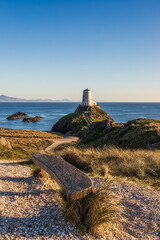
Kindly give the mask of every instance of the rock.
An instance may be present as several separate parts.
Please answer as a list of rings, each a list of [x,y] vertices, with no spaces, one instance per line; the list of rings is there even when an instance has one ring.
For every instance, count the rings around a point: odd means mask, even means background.
[[[53,126],[51,130],[53,132],[59,132],[63,134],[72,135],[73,135],[77,136],[81,138],[82,137],[86,134],[86,132],[90,127],[94,129],[97,127],[95,126],[99,126],[99,122],[101,122],[100,125],[104,125],[106,129],[107,126],[110,130],[110,127],[114,125],[114,121],[111,117],[107,115],[107,113],[102,110],[97,106],[93,106],[95,107],[84,107],[81,109],[78,107],[75,112],[67,115],[63,117],[55,124]],[[103,126],[101,127],[102,129],[103,127]],[[104,120],[104,124],[103,122]]]
[[[99,129],[101,131],[107,131],[105,130],[110,131],[111,129],[115,124],[112,118],[108,116],[108,118],[109,119],[98,122],[92,123],[91,127],[89,128],[94,129]]]
[[[4,137],[0,137],[0,143],[1,145],[6,147],[10,149],[12,149],[11,142],[10,144],[9,140],[5,139]]]
[[[58,132],[64,134],[69,133],[67,132],[71,132],[73,135],[75,128],[76,130],[77,123],[72,121],[72,119],[70,120],[67,119],[67,121],[65,118],[61,118],[55,125],[54,124],[51,130],[53,132]]]
[[[7,120],[13,120],[26,117],[29,116],[27,114],[20,112],[18,112],[14,114],[8,117],[7,116]]]
[[[41,119],[43,118],[40,116],[36,116],[34,117],[25,118],[24,117],[23,122],[33,122],[31,123],[37,122]]]

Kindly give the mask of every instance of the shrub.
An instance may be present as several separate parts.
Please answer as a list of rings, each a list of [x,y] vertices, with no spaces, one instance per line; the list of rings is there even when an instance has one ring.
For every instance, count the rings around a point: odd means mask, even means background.
[[[135,177],[139,179],[145,179],[149,178],[156,179],[160,180],[160,150],[136,150],[123,149],[116,147],[104,147],[103,149],[85,148],[70,147],[63,150],[62,149],[57,153],[61,155],[64,159],[68,161],[75,166],[85,172],[93,173],[91,175],[105,176],[109,173],[112,175],[130,177]]]
[[[73,222],[75,224],[80,224],[95,233],[96,232],[98,231],[99,227],[109,222],[117,221],[116,220],[117,216],[118,216],[117,212],[117,208],[115,203],[111,195],[109,188],[104,187],[100,187],[100,188],[91,193],[90,194],[90,195],[80,200],[77,200],[73,202],[69,202],[65,201],[64,214],[64,218],[69,221]]]
[[[97,151],[93,149],[79,149],[76,147],[71,146],[73,147],[63,148],[65,149],[60,149],[60,151],[56,151],[56,154],[60,154],[65,160],[76,167],[82,171],[86,172],[84,173],[89,173],[93,175],[104,176],[105,176],[108,171],[108,169],[102,161],[98,159],[96,155]]]
[[[75,150],[77,149],[71,148],[71,152],[69,148],[67,152],[63,154],[63,158],[68,162],[76,167],[81,170],[85,172],[89,173],[93,172],[90,162],[84,161],[80,155],[79,156],[78,151]]]

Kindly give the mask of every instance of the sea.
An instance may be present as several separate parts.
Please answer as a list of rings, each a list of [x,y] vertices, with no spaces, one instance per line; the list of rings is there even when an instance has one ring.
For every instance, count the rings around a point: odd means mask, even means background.
[[[35,103],[24,103],[17,102],[19,103],[0,103],[0,128],[31,130],[50,131],[52,127],[59,119],[67,114],[74,112],[80,103],[76,102],[59,102],[39,103],[41,102]],[[99,104],[102,110],[104,110],[110,116],[114,119],[116,123],[124,123],[130,120],[141,118],[160,119],[160,103],[131,103],[101,102],[97,104]],[[22,122],[22,119],[15,120],[9,121],[6,118],[10,115],[19,112],[23,112],[27,114],[31,117],[38,116],[44,117],[40,121],[36,123],[32,123]]]

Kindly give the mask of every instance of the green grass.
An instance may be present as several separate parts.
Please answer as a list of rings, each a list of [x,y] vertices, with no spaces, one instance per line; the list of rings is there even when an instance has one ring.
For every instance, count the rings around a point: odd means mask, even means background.
[[[130,121],[123,125],[117,125],[113,126],[111,130],[109,131],[103,127],[98,127],[94,129],[89,129],[86,136],[82,139],[82,143],[88,146],[101,147],[106,146],[110,146],[112,145],[127,149],[127,148],[132,149],[138,148],[141,149],[156,148],[157,146],[160,150],[160,120],[144,119],[138,119],[136,120]]]
[[[100,109],[96,107],[93,107],[91,111],[78,111],[67,115],[63,117],[53,126],[52,131],[60,132],[64,134],[76,135],[77,136],[82,137],[85,131],[88,129],[89,125],[86,119],[86,117],[85,115],[87,114],[88,119],[90,123],[94,123],[98,121],[109,120],[109,121],[113,121],[105,112]]]
[[[111,119],[111,117],[107,115],[107,113],[97,107],[93,107],[92,111],[90,112],[89,113],[89,118],[90,122],[93,122],[91,123],[102,121],[108,119],[111,121],[113,121],[113,119]]]

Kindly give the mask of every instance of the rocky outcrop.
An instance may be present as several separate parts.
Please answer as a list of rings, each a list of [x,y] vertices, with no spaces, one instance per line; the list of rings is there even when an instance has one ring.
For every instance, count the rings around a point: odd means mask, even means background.
[[[114,124],[113,122],[105,121],[99,122],[91,125],[88,129],[83,136],[85,136],[81,139],[81,143],[97,147],[110,146],[114,146],[127,149],[139,149],[137,148],[144,149],[160,149],[160,120],[146,119],[139,119],[135,120],[126,122],[128,123],[122,124]]]
[[[28,122],[29,123],[30,122],[35,123],[33,122],[37,122],[41,119],[43,118],[40,116],[36,116],[34,117],[25,118],[24,117],[23,122]]]
[[[93,106],[87,106],[79,105],[76,110],[76,112],[83,111],[92,111],[92,109],[97,108],[101,109],[100,108],[100,106],[99,105]]]
[[[0,145],[4,146],[10,149],[12,149],[11,142],[10,144],[9,140],[4,138],[5,137],[0,137]]]
[[[75,131],[78,124],[75,122],[74,121],[65,119],[66,118],[62,118],[55,124],[54,124],[51,130],[53,132],[58,132],[64,134],[71,132],[74,134]]]
[[[81,138],[87,134],[87,130],[90,128],[93,129],[97,127],[98,126],[105,125],[109,127],[112,127],[110,126],[114,125],[114,120],[109,116],[108,116],[106,112],[97,107],[91,107],[89,111],[81,111],[76,110],[74,113],[66,115],[67,116],[63,117],[54,125],[53,126],[51,130],[53,132],[59,132],[65,134],[70,134],[75,135]]]
[[[7,120],[13,120],[27,117],[28,115],[22,112],[18,112],[14,114],[8,117],[7,116]]]
[[[115,123],[113,119],[109,116],[108,115],[108,119],[101,121],[92,123],[90,127],[85,131],[84,130],[83,135],[81,139],[81,143],[88,143],[98,140],[96,139],[100,139],[103,136],[107,135],[116,124]]]

